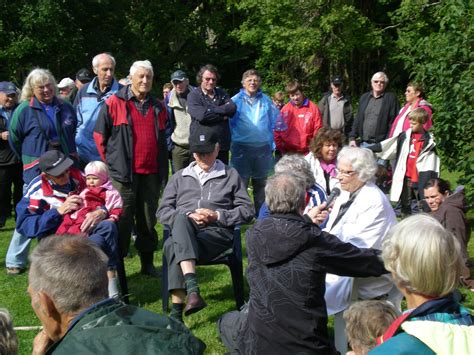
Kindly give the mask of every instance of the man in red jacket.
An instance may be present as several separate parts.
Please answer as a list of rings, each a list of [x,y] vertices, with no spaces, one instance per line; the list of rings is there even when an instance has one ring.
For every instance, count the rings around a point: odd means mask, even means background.
[[[123,201],[123,213],[118,223],[119,233],[119,243],[122,256],[127,255],[131,235],[132,227],[135,221],[137,236],[135,245],[140,255],[142,268],[141,273],[153,276],[159,276],[153,265],[153,253],[157,249],[158,239],[155,227],[160,187],[168,173],[165,127],[167,116],[166,109],[161,102],[150,95],[153,78],[153,68],[149,60],[134,62],[130,69],[131,84],[123,88],[107,99],[99,114],[94,131],[94,137],[101,159],[108,164],[113,184],[121,194]]]
[[[277,150],[283,155],[290,153],[307,154],[309,151],[309,143],[322,126],[322,117],[317,105],[305,97],[300,84],[296,81],[292,81],[286,85],[285,89],[291,100],[282,108],[280,116],[275,126],[275,141]]]

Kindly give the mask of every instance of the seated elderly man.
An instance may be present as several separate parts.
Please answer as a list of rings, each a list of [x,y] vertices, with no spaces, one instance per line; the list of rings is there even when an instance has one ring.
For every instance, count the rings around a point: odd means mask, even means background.
[[[183,309],[186,316],[203,309],[206,305],[200,294],[196,276],[195,264],[197,260],[204,262],[214,259],[233,246],[233,227],[238,224],[250,222],[255,213],[244,184],[236,170],[225,165],[221,161],[216,159],[219,153],[218,139],[213,132],[193,132],[190,137],[190,149],[193,153],[195,161],[172,176],[164,191],[162,201],[157,213],[160,223],[171,226],[171,237],[165,241],[164,250],[168,264],[168,271],[169,289],[172,295],[172,304],[171,317],[182,320]],[[187,293],[187,302],[184,308],[184,301]]]
[[[78,194],[86,187],[84,178],[79,170],[72,167],[73,161],[57,150],[51,150],[44,153],[39,159],[39,167],[42,173],[31,181],[27,188],[25,195],[17,206],[17,229],[20,234],[30,238],[41,238],[55,233],[62,222],[65,215],[78,209],[82,206],[82,199]],[[117,230],[115,224],[110,221],[104,221],[108,214],[107,209],[103,207],[87,214],[85,219],[81,226],[81,230],[84,234],[88,234],[88,238],[99,246],[109,257],[108,267],[109,285],[109,293],[111,297],[118,294],[116,271],[118,262],[117,239]]]
[[[31,299],[32,308],[43,325],[43,329],[36,337],[33,344],[33,354],[129,354],[136,353],[138,348],[140,354],[169,353],[184,354],[202,354],[206,345],[196,338],[180,323],[163,316],[130,305],[126,305],[115,298],[107,299],[107,256],[87,239],[79,236],[52,236],[42,240],[32,254],[28,289]]]
[[[248,305],[248,313],[235,311],[224,315],[219,322],[219,329],[224,343],[229,350],[245,354],[335,354],[336,352],[328,338],[326,305],[324,300],[325,278],[327,272],[358,277],[377,276],[387,272],[378,256],[379,252],[371,249],[359,249],[351,244],[342,242],[336,237],[321,230],[308,216],[303,216],[306,192],[298,177],[290,173],[280,173],[268,180],[265,190],[266,199],[271,215],[265,219],[257,221],[247,233],[247,246],[249,266],[247,276],[250,288],[250,297]]]

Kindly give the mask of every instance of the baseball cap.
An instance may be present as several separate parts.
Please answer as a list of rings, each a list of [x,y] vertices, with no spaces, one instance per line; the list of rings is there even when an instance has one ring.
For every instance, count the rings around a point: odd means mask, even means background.
[[[76,74],[76,80],[78,80],[84,84],[89,82],[93,79],[89,70],[85,68],[81,68]]]
[[[39,159],[39,167],[42,172],[54,176],[58,176],[63,173],[73,165],[73,161],[58,150],[49,150],[42,155]]]
[[[180,70],[176,70],[171,76],[171,82],[176,81],[182,81],[189,78],[188,77],[187,75],[184,71]]]
[[[331,81],[332,84],[337,85],[341,85],[343,83],[343,79],[339,76],[334,76]]]
[[[0,92],[3,92],[8,95],[17,93],[16,89],[17,89],[15,85],[11,82],[4,81],[0,82]]]
[[[207,130],[202,128],[195,131],[190,134],[189,143],[191,153],[210,153],[214,151],[216,144],[218,140],[216,133],[209,129]]]
[[[61,89],[67,87],[73,87],[75,85],[74,82],[71,78],[67,77],[62,79],[57,86],[57,87]]]

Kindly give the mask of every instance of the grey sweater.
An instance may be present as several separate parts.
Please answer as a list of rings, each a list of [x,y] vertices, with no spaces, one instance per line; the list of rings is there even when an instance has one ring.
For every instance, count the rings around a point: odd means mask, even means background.
[[[163,195],[162,200],[157,212],[157,216],[161,224],[172,225],[177,214],[186,214],[194,211],[198,208],[208,208],[219,212],[219,219],[217,225],[230,228],[238,224],[247,223],[251,221],[254,215],[254,208],[243,182],[235,169],[229,167],[223,164],[220,160],[216,160],[216,164],[215,168],[204,181],[201,186],[199,179],[193,168],[197,162],[193,162],[187,167],[177,172],[172,176],[165,189]]]

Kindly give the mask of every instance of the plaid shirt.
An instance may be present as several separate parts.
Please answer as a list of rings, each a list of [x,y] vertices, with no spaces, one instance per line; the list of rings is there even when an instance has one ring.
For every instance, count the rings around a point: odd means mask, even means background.
[[[127,100],[131,100],[139,112],[144,116],[146,116],[151,103],[150,102],[150,95],[147,94],[146,98],[141,102],[141,101],[136,98],[132,91],[130,86],[128,86],[127,93]]]

